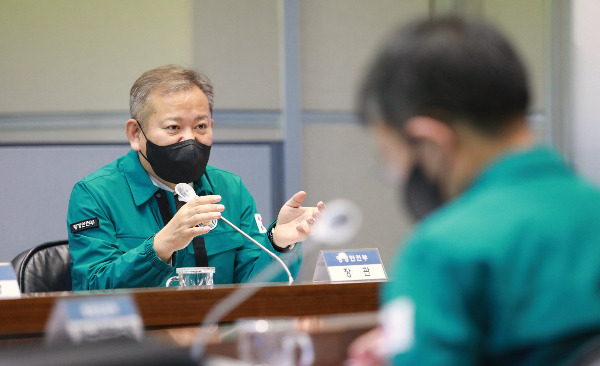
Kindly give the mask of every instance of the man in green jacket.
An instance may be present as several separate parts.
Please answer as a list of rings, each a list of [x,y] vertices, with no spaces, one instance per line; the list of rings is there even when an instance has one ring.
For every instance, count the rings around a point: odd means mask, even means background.
[[[529,93],[524,68],[507,40],[494,29],[482,23],[454,18],[438,18],[416,22],[395,33],[375,61],[362,88],[361,115],[370,127],[385,157],[405,179],[402,190],[407,206],[420,222],[396,256],[382,293],[381,327],[358,339],[349,349],[352,365],[377,365],[388,359],[395,365],[433,365],[456,366],[487,365],[562,365],[575,355],[580,347],[600,332],[600,191],[575,173],[554,150],[536,145],[526,121]]]
[[[193,70],[175,66],[163,66],[145,73],[133,84],[130,95],[130,118],[126,124],[126,132],[132,151],[86,177],[74,186],[69,203],[68,218],[73,290],[162,286],[178,267],[211,266],[216,268],[214,284],[248,282],[259,272],[274,261],[270,256],[220,220],[222,215],[280,257],[288,266],[293,275],[297,275],[302,256],[302,244],[324,204],[320,201],[316,207],[301,207],[307,193],[299,191],[282,207],[276,221],[266,228],[250,194],[237,175],[207,165],[213,140],[213,88],[209,79]],[[189,183],[199,196],[184,205],[174,194],[174,186],[179,183]],[[272,280],[287,281],[287,276],[283,270]]]

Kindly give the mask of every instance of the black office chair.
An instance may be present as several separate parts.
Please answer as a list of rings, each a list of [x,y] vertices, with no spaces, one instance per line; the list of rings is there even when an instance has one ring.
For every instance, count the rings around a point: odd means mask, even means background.
[[[71,291],[72,288],[70,266],[70,254],[67,240],[61,240],[42,244],[19,254],[11,261],[15,272],[18,284],[22,293],[60,291]]]

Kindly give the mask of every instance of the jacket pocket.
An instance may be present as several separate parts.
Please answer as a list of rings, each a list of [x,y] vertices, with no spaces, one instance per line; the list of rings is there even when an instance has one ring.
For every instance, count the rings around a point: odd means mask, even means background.
[[[208,257],[209,256],[233,249],[239,248],[247,243],[253,245],[250,241],[232,228],[223,223],[219,223],[222,225],[219,225],[208,233],[203,235],[205,242]]]

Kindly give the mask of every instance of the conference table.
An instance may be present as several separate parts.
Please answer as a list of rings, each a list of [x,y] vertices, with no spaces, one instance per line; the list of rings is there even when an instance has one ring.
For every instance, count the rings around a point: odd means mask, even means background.
[[[356,336],[375,325],[380,281],[346,283],[322,283],[302,282],[291,285],[279,283],[262,285],[253,295],[222,318],[220,322],[221,333],[227,332],[233,321],[240,318],[268,317],[272,318],[289,317],[294,319],[301,329],[308,332],[314,340],[318,365],[339,364],[347,346]],[[15,343],[42,343],[46,324],[53,307],[58,300],[91,296],[130,295],[134,300],[148,335],[173,342],[183,347],[189,346],[193,340],[199,325],[212,307],[221,300],[243,285],[215,285],[210,288],[185,289],[176,287],[40,293],[23,294],[20,298],[0,300],[0,313],[2,317],[0,324],[0,346]],[[207,348],[208,353],[235,357],[234,340],[226,337],[213,338]]]

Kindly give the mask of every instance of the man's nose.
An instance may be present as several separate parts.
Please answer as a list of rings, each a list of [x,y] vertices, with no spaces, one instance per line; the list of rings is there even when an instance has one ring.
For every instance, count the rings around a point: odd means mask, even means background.
[[[189,139],[193,139],[195,138],[193,132],[191,128],[186,128],[182,130],[181,141],[184,141]]]

